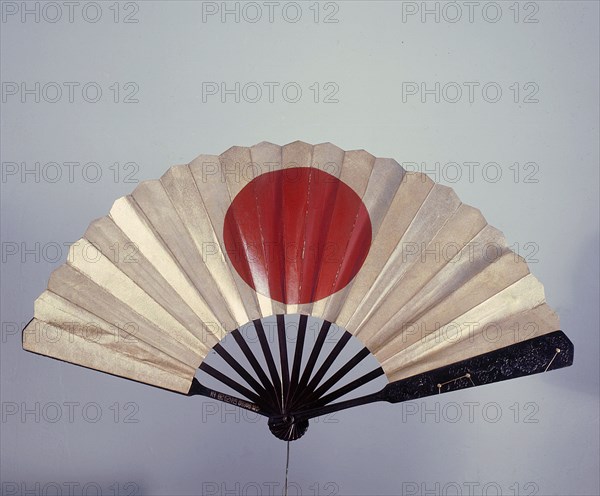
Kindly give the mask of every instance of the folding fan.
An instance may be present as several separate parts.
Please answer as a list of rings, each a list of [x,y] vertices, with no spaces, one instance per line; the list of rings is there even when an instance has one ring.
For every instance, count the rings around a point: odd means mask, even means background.
[[[173,166],[158,180],[144,181],[129,195],[116,200],[108,215],[92,222],[82,238],[71,246],[67,262],[52,273],[46,290],[36,299],[34,317],[23,331],[23,347],[27,350],[184,394],[209,396],[267,416],[270,430],[280,439],[292,440],[304,435],[310,418],[373,401],[398,402],[565,367],[573,363],[573,345],[559,329],[559,318],[546,304],[542,284],[529,272],[526,262],[508,248],[502,234],[488,224],[478,210],[462,203],[451,188],[436,184],[424,174],[407,172],[393,159],[376,158],[363,150],[345,151],[329,143],[313,145],[298,141],[282,147],[264,142],[249,148],[234,146],[219,156],[202,155],[187,165]],[[388,381],[383,389],[356,397],[357,389],[382,376]],[[342,361],[343,351],[350,340],[360,344],[356,353]],[[350,381],[352,374],[364,367],[367,356],[377,365]],[[322,354],[333,327],[340,330],[329,352]],[[269,318],[277,323],[273,341],[264,327]],[[308,321],[321,325],[313,340],[307,331]],[[249,326],[255,334],[255,351],[243,329]],[[227,393],[207,386],[207,380],[222,383]],[[286,330],[294,323],[294,344]]]

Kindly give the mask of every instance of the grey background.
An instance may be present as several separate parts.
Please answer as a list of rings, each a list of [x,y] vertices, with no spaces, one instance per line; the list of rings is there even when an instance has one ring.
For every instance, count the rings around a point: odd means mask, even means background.
[[[41,177],[8,175],[2,183],[1,397],[4,416],[1,425],[1,475],[3,492],[69,493],[136,494],[171,495],[281,493],[286,446],[269,434],[264,421],[215,409],[221,406],[198,398],[191,399],[23,352],[16,328],[26,324],[50,274],[66,257],[66,247],[57,253],[52,248],[78,239],[91,220],[105,214],[114,200],[136,187],[123,178],[126,171],[134,181],[159,177],[170,165],[188,162],[200,153],[220,153],[232,145],[250,145],[265,140],[283,144],[299,139],[314,143],[330,141],[345,149],[364,148],[375,155],[426,164],[434,179],[454,187],[463,201],[476,206],[528,258],[532,272],[545,284],[547,298],[576,347],[574,368],[416,402],[409,408],[378,403],[314,421],[304,439],[291,445],[290,493],[359,495],[434,494],[497,494],[599,495],[598,168],[598,2],[521,2],[519,23],[514,20],[513,2],[501,3],[502,19],[489,23],[478,8],[471,23],[465,9],[459,22],[447,22],[448,6],[429,1],[428,8],[440,8],[440,18],[401,17],[407,3],[349,1],[320,7],[321,20],[314,23],[312,2],[301,3],[302,18],[293,24],[277,10],[272,24],[264,17],[256,23],[212,16],[203,23],[201,2],[138,2],[137,23],[114,22],[113,2],[101,2],[102,19],[88,23],[77,9],[73,20],[51,21],[10,15],[0,26],[3,83],[96,82],[104,91],[98,103],[85,102],[78,91],[72,104],[65,95],[57,104],[9,95],[2,105],[2,160],[4,173],[8,162],[40,164]],[[304,92],[298,103],[287,103],[278,92],[272,104],[265,97],[256,103],[202,97],[202,83],[224,81],[231,87],[237,82],[297,82]],[[504,90],[498,103],[487,103],[478,92],[472,104],[465,96],[456,103],[402,97],[402,83],[495,82]],[[72,183],[65,172],[55,183],[49,162],[98,162],[103,177],[95,183],[76,171]],[[495,182],[478,172],[470,181],[464,162],[497,163],[503,176]],[[315,103],[309,85],[338,84],[337,103]],[[114,103],[110,85],[138,84],[137,103]],[[510,84],[538,84],[537,103],[514,102]],[[539,165],[531,183],[523,179],[525,162]],[[321,22],[337,4],[336,23]],[[457,162],[464,173],[456,180],[449,162]],[[126,162],[136,162],[138,169],[123,169]],[[120,177],[114,178],[114,162],[119,162]],[[528,12],[537,23],[521,22]],[[519,179],[510,167],[519,161]],[[467,402],[475,402],[472,420]]]

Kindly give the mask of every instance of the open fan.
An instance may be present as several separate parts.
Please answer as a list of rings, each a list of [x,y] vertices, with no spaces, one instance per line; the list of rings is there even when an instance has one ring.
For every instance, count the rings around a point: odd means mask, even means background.
[[[559,329],[558,317],[546,304],[542,285],[530,274],[526,262],[508,248],[500,231],[488,225],[479,211],[462,203],[450,188],[436,184],[423,174],[406,172],[395,160],[376,158],[362,150],[346,152],[329,143],[313,145],[298,141],[282,147],[264,142],[249,148],[235,146],[219,156],[202,155],[187,165],[171,167],[160,179],[141,183],[130,195],[116,200],[108,215],[92,222],[82,238],[71,246],[67,262],[52,273],[47,289],[36,299],[34,317],[23,331],[24,349],[181,393],[216,398],[265,415],[272,433],[284,440],[296,439],[306,432],[309,418],[373,401],[397,402],[569,366],[573,359],[573,345]],[[359,396],[349,394],[382,375],[389,381],[382,390]],[[369,356],[375,366],[352,380],[352,371]],[[342,361],[343,351],[351,340],[360,345],[352,356]],[[228,392],[220,392],[207,386],[206,380],[223,382]],[[324,345],[334,329],[338,331],[330,350]],[[308,322],[320,328],[309,340]],[[272,340],[264,327],[275,322]],[[248,326],[256,339],[249,339]]]

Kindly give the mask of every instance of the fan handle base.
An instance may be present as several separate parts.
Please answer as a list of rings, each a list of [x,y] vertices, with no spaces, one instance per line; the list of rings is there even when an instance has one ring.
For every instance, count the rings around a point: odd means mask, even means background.
[[[282,417],[270,417],[268,421],[268,426],[272,434],[279,439],[286,441],[293,441],[298,439],[304,435],[308,429],[309,425],[308,419],[297,419],[292,415],[286,415]]]

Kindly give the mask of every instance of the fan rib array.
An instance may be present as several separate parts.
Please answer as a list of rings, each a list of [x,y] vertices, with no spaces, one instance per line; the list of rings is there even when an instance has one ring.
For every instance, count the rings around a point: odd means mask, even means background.
[[[227,351],[221,344],[217,344],[213,349],[224,362],[231,367],[244,382],[234,379],[224,372],[216,365],[211,365],[205,361],[199,366],[200,370],[240,394],[259,407],[262,414],[271,417],[300,412],[322,407],[353,391],[384,374],[383,370],[379,366],[332,391],[334,387],[346,378],[370,353],[364,347],[331,373],[341,354],[352,337],[351,333],[343,332],[329,353],[321,360],[317,368],[332,323],[323,321],[304,367],[302,366],[308,319],[306,315],[299,316],[298,328],[291,369],[289,365],[285,315],[279,314],[277,318],[277,341],[280,369],[276,365],[276,359],[272,351],[261,320],[252,322],[270,375],[270,379],[252,351],[239,328],[234,330],[232,334],[237,345],[256,374],[256,378]]]

